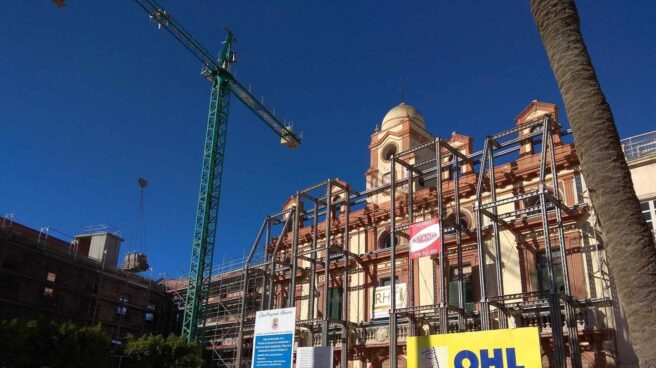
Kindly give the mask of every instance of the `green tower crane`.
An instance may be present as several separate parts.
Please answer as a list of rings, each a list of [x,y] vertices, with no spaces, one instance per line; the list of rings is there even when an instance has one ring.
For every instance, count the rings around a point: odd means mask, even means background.
[[[186,31],[154,0],[135,0],[149,15],[159,28],[164,28],[179,41],[204,64],[201,73],[211,84],[210,100],[199,194],[193,241],[188,285],[184,308],[182,332],[190,341],[204,339],[198,327],[204,327],[217,228],[217,221],[226,138],[230,94],[233,93],[272,129],[281,139],[281,143],[290,148],[295,148],[300,144],[301,136],[293,132],[290,125],[285,125],[236,80],[230,72],[231,65],[235,62],[235,55],[232,49],[233,35],[229,30],[221,51],[216,61],[197,40]]]

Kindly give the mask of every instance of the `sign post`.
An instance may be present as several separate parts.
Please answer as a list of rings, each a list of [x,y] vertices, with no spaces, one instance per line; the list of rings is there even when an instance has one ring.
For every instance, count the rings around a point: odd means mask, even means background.
[[[253,355],[251,368],[291,368],[293,359],[293,349],[295,332],[296,308],[286,308],[284,309],[278,309],[262,311],[258,311],[256,315],[254,334]]]

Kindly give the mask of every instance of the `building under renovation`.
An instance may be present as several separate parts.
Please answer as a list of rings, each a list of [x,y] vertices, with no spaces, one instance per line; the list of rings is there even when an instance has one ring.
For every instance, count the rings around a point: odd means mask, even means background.
[[[365,190],[339,179],[330,179],[293,193],[278,212],[266,216],[248,257],[241,263],[225,264],[212,279],[202,330],[206,342],[207,360],[215,367],[250,367],[255,310],[296,307],[296,346],[334,346],[334,363],[341,367],[406,367],[405,337],[530,326],[539,327],[543,366],[601,367],[636,364],[605,261],[604,247],[579,169],[579,162],[568,130],[560,125],[558,110],[555,104],[532,101],[503,132],[493,133],[475,143],[473,138],[455,131],[447,140],[432,135],[419,111],[403,103],[390,110],[370,137],[370,166],[365,173]],[[440,221],[442,246],[438,254],[411,260],[408,244],[410,225],[431,219]],[[631,169],[649,171],[647,175],[656,176],[656,147],[653,135],[647,144],[627,142],[627,159],[641,161]],[[656,191],[648,178],[640,195],[649,216],[654,216]],[[168,281],[182,309],[186,283],[183,279]],[[648,150],[628,156],[641,145]]]
[[[164,286],[151,279],[139,275],[135,271],[144,271],[144,262],[138,262],[141,254],[129,253],[123,266],[119,269],[118,260],[122,238],[108,226],[89,227],[80,234],[66,240],[64,234],[54,234],[53,229],[45,228],[35,230],[15,222],[11,217],[0,218],[0,319],[28,319],[43,318],[61,321],[71,321],[81,326],[101,324],[105,332],[115,343],[119,343],[127,334],[140,335],[145,333],[168,334],[175,324],[171,299]]]

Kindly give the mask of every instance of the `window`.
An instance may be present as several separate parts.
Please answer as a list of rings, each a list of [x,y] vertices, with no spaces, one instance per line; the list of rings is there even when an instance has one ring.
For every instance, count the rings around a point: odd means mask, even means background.
[[[6,275],[0,274],[0,298],[3,298],[17,300],[20,293],[21,288],[23,281],[21,278],[11,275]]]
[[[446,180],[450,180],[453,179],[453,165],[448,165],[450,166],[445,169],[440,170],[442,174],[442,179]],[[445,163],[448,162],[453,162],[453,155],[451,154],[447,154],[442,156],[443,158]]]
[[[6,270],[16,272],[22,272],[24,269],[24,263],[22,259],[16,259],[6,258],[2,264],[2,267]]]
[[[541,140],[542,136],[540,133],[539,135],[532,137],[532,153],[535,153],[540,151]],[[537,125],[536,125],[530,128],[530,134],[539,133],[537,132],[542,132],[543,128],[543,124]]]
[[[543,126],[541,123],[540,125],[536,125],[532,127],[531,127],[530,131],[531,135],[533,133],[541,132],[543,127]]]
[[[56,274],[54,273],[48,272],[46,277],[47,281],[51,282],[55,282],[56,280]]]
[[[391,242],[390,235],[389,231],[384,231],[379,238],[378,243],[378,249],[386,249],[391,247]]]
[[[339,205],[335,205],[340,201],[340,197],[338,196],[333,196],[333,197],[331,201],[332,205],[331,206],[331,214],[333,218],[339,218],[343,204],[343,203],[338,206]]]
[[[53,298],[54,296],[54,289],[49,287],[45,287],[44,289],[43,296],[47,298]]]
[[[391,172],[387,172],[382,175],[382,183],[380,184],[385,185],[390,184],[391,180]],[[383,194],[385,196],[389,196],[391,193],[391,189],[389,188],[385,190],[384,189]]]
[[[329,296],[328,307],[329,305],[328,314],[328,319],[341,320],[342,312],[341,304],[342,298],[342,288],[329,288]]]
[[[536,285],[539,291],[549,291],[549,275],[548,267],[549,263],[547,258],[546,251],[538,252],[536,259],[536,273],[537,283]],[[556,289],[558,291],[562,291],[564,283],[562,265],[560,256],[560,252],[557,248],[552,251],[552,259],[554,278]]]
[[[382,232],[382,233],[378,238],[377,249],[386,249],[391,247],[391,242],[390,231],[386,230]],[[399,245],[399,239],[397,235],[395,238],[395,245]]]
[[[465,214],[461,212],[460,215],[460,220],[461,228],[464,229],[468,229],[471,227],[469,217]],[[455,220],[455,213],[450,213],[444,221],[444,226],[447,227],[454,227],[454,229],[456,225]]]
[[[153,321],[154,319],[154,313],[150,312],[146,312],[144,316],[145,321]]]
[[[525,199],[525,208],[529,208],[533,207],[540,206],[541,202],[540,201],[540,197],[537,195]],[[539,209],[535,211],[540,211]]]
[[[656,218],[656,200],[651,200],[649,201],[645,201],[640,203],[643,216],[645,219],[649,228],[653,233],[654,229],[654,221]]]
[[[119,315],[126,315],[127,313],[127,307],[122,306],[118,306],[117,309],[116,313]]]
[[[531,209],[525,212],[523,216],[531,216],[541,214],[541,200],[539,195],[533,195],[523,200],[524,208],[525,210]],[[553,206],[547,199],[546,204],[547,210]],[[554,192],[549,188],[546,189],[551,193]]]
[[[463,273],[464,306],[465,310],[470,312],[474,310],[474,294],[472,278],[472,269],[470,265],[463,265],[462,269]],[[451,269],[448,290],[448,302],[450,305],[457,306],[459,305],[458,300],[458,267],[452,267]]]
[[[576,199],[578,204],[580,204],[584,203],[584,195],[583,197],[584,191],[583,186],[583,182],[582,178],[580,174],[578,174],[574,176],[574,180],[576,193]]]
[[[393,155],[397,153],[397,146],[393,143],[388,143],[383,149],[381,154],[383,161],[387,162],[391,160],[392,156]]]
[[[390,286],[391,284],[391,277],[383,277],[379,279],[379,283],[378,286]],[[398,277],[396,277],[395,280],[398,285]]]

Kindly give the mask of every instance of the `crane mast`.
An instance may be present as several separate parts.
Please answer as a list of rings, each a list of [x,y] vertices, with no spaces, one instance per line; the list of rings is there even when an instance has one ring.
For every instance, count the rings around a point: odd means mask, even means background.
[[[235,60],[232,46],[234,38],[232,32],[228,31],[221,51],[217,60],[160,6],[153,0],[135,0],[149,15],[159,28],[164,28],[202,62],[203,68],[202,75],[212,84],[211,88],[199,193],[192,248],[188,287],[185,301],[182,333],[190,341],[203,340],[202,331],[204,326],[215,245],[225,149],[230,96],[232,92],[281,138],[281,144],[294,149],[301,143],[301,137],[292,131],[291,127],[280,122],[273,114],[236,80],[230,72],[230,66]]]
[[[188,288],[186,296],[182,333],[190,339],[195,339],[197,335],[198,322],[205,323],[205,312],[207,304],[215,244],[223,167],[230,93],[227,79],[218,74],[213,76],[214,80],[211,89],[206,133],[203,151],[203,157],[198,202],[193,239]],[[221,58],[230,53],[232,38],[232,34],[228,33]]]

